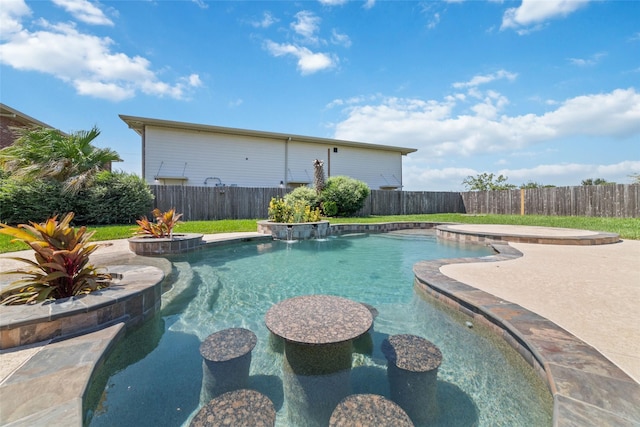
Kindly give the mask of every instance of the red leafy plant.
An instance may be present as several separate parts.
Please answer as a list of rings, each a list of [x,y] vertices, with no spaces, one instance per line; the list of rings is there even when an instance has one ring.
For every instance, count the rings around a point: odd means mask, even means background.
[[[89,264],[89,256],[98,248],[107,244],[90,243],[90,239],[95,232],[88,232],[85,226],[75,229],[69,225],[75,214],[69,211],[60,222],[55,215],[42,224],[32,222],[14,227],[0,223],[0,233],[14,237],[12,242],[21,241],[30,246],[35,252],[35,261],[18,257],[11,258],[29,265],[3,274],[14,274],[22,276],[0,292],[0,304],[26,304],[40,302],[50,299],[59,299],[88,293],[109,286],[112,277],[109,273],[101,271],[102,269]]]
[[[136,231],[136,234],[141,235],[148,235],[157,238],[168,237],[172,237],[174,227],[178,224],[182,214],[176,214],[175,207],[165,212],[162,212],[157,208],[152,211],[152,214],[156,222],[149,221],[145,215],[142,219],[136,221],[139,227]]]

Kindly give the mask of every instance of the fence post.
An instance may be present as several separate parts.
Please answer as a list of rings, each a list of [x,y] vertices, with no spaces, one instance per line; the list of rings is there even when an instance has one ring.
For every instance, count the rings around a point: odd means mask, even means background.
[[[525,215],[525,190],[526,189],[522,188],[520,190],[520,215],[523,216]]]

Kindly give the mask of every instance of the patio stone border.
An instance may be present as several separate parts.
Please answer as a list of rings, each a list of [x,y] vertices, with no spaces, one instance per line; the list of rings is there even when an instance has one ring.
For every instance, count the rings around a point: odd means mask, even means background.
[[[70,339],[45,344],[17,370],[0,384],[0,425],[14,427],[58,426],[71,427],[82,427],[84,416],[84,397],[96,371],[103,363],[110,351],[124,334],[125,328],[124,322]]]

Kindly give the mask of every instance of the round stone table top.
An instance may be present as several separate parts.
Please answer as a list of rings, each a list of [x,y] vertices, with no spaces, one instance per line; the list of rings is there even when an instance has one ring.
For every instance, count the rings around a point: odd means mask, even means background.
[[[438,368],[442,361],[442,354],[436,345],[421,337],[408,334],[401,334],[391,336],[383,341],[382,346],[382,351],[389,363],[393,363],[397,367],[404,370],[414,372],[427,372]]]
[[[399,406],[395,403],[381,396],[372,394],[358,394],[348,396],[339,403],[332,414],[329,423],[330,427],[376,426],[377,427],[413,427],[414,425],[407,413]]]
[[[325,295],[310,295],[296,297],[285,300],[275,305],[266,313],[265,322],[268,329],[276,335],[288,341],[303,344],[316,345],[338,343],[354,339],[362,335],[369,330],[373,322],[372,314],[363,304],[345,298]]]
[[[250,353],[257,343],[257,337],[252,331],[242,328],[231,328],[216,332],[208,336],[202,343],[200,347],[200,354],[206,360],[212,362],[224,362],[238,358]]]
[[[203,406],[191,422],[190,427],[256,426],[257,427],[271,427],[275,425],[276,412],[273,404],[269,398],[262,394],[253,390],[242,389],[226,393],[210,401],[207,405]]]

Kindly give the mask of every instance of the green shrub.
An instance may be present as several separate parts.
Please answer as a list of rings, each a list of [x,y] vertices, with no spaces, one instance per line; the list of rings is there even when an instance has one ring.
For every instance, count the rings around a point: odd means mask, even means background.
[[[336,216],[338,212],[338,208],[336,203],[332,201],[326,201],[322,202],[322,210],[325,216],[331,217]]]
[[[288,204],[293,205],[297,203],[301,203],[309,206],[313,208],[319,207],[319,201],[318,196],[315,190],[309,187],[305,186],[301,186],[296,188],[292,191],[284,196],[284,201]]]
[[[61,183],[47,180],[18,181],[11,178],[0,178],[0,221],[9,224],[14,224],[34,222],[39,223],[54,215],[61,215],[72,211],[76,213],[74,222],[78,224],[104,225],[111,224],[134,224],[136,219],[148,214],[153,207],[153,196],[147,184],[138,176],[121,172],[114,173],[103,171],[97,175],[92,186],[75,194],[65,192]]]
[[[74,209],[74,198],[68,194],[63,194],[62,186],[59,182],[38,180],[27,182],[16,180],[12,178],[0,179],[0,220],[5,223],[10,224],[27,223],[31,221],[39,223],[56,214],[63,214]]]
[[[328,179],[325,187],[321,194],[322,203],[332,202],[336,204],[337,210],[336,216],[351,216],[363,207],[366,199],[369,195],[370,191],[366,183],[346,176],[335,176]]]
[[[144,180],[136,175],[119,172],[112,173],[105,171],[97,175],[93,185],[79,196],[76,205],[76,222],[83,224],[101,225],[114,224],[135,224],[137,219],[147,215],[153,207],[153,196],[148,186]]]

